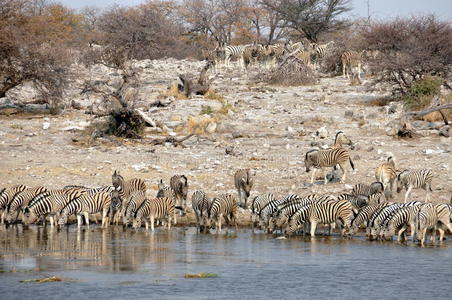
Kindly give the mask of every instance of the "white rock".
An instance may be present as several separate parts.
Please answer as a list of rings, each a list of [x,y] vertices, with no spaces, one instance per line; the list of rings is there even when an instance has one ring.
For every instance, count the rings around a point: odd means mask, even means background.
[[[141,171],[147,169],[147,165],[144,163],[138,163],[140,164],[135,164],[131,166],[135,171]]]
[[[207,125],[205,131],[206,129],[206,132],[211,134],[215,132],[217,127],[217,126],[216,122],[212,122]]]
[[[44,129],[42,130],[46,130],[50,127],[50,123],[48,122],[44,122],[42,128]]]
[[[353,186],[348,184],[346,184],[344,185],[345,189],[350,190],[354,189],[353,188]]]
[[[285,129],[290,133],[294,133],[295,132],[293,128],[290,126],[289,126]]]
[[[328,132],[324,125],[323,127],[319,128],[316,133],[317,136],[322,139],[328,137]]]

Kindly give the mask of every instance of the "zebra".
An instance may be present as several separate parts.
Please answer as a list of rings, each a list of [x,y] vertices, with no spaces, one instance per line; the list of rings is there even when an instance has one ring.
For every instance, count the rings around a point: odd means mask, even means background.
[[[312,46],[314,53],[314,59],[313,61],[314,65],[314,69],[317,69],[320,61],[322,59],[326,56],[327,52],[331,51],[328,49],[336,44],[335,43],[334,41],[330,41],[330,42],[323,44],[318,45],[320,44],[313,43]]]
[[[55,224],[55,215],[60,213],[61,209],[65,207],[69,202],[80,197],[85,194],[78,191],[67,192],[63,191],[56,191],[46,192],[39,195],[32,200],[28,206],[23,209],[23,218],[22,220],[24,225],[28,225],[37,222],[40,218],[45,216],[50,215],[50,225],[53,227]],[[45,225],[45,218],[44,223]]]
[[[306,172],[309,172],[311,167],[314,167],[314,171],[311,177],[311,184],[315,183],[314,182],[315,175],[318,169],[323,170],[323,168],[328,167],[334,167],[339,164],[343,174],[341,178],[341,183],[345,182],[346,176],[346,163],[349,162],[354,171],[354,165],[347,150],[340,148],[337,149],[321,150],[312,150],[308,151],[305,155],[305,160]],[[328,183],[327,175],[325,172],[324,180],[324,184]]]
[[[170,178],[170,187],[174,195],[177,202],[181,205],[183,209],[182,213],[186,209],[187,205],[188,181],[186,176],[184,175],[175,175]]]
[[[343,145],[347,145],[351,146],[352,149],[353,147],[353,142],[345,135],[343,131],[338,131],[336,134],[335,138],[334,143],[330,148],[332,149],[343,148]]]
[[[112,201],[111,202],[112,213],[115,212],[114,220],[116,224],[119,222],[119,218],[123,215],[128,202],[130,197],[132,193],[139,190],[146,191],[146,185],[142,179],[135,178],[125,181],[123,177],[115,170],[112,176],[112,184],[115,190],[111,194]]]
[[[287,223],[286,227],[284,231],[284,234],[289,236],[300,229],[304,225],[309,221],[310,210],[311,206],[309,205],[308,205],[300,207],[295,214],[291,215],[288,220]]]
[[[149,217],[151,227],[151,231],[154,231],[154,223],[156,219],[167,218],[167,227],[169,231],[171,227],[172,218],[174,218],[174,222],[176,221],[175,208],[176,204],[174,198],[162,197],[163,198],[146,199],[142,204],[137,210],[134,216],[133,224],[133,228],[136,229],[140,227],[143,219],[145,222],[146,231],[149,227],[149,223],[146,218]]]
[[[383,202],[385,203],[377,204],[370,204],[362,208],[358,213],[351,223],[351,227],[348,234],[352,235],[356,233],[361,225],[367,226],[373,214],[378,211],[390,204],[387,202]]]
[[[253,62],[256,62],[259,57],[265,52],[265,50],[263,46],[259,44],[253,44],[248,46],[243,50],[242,57],[243,64],[242,68],[247,69],[249,65]]]
[[[417,239],[421,241],[421,245],[424,245],[425,240],[426,236],[427,230],[433,230],[432,241],[436,240],[435,239],[435,231],[438,220],[437,212],[434,206],[430,203],[425,203],[421,205],[419,210],[415,217],[415,230],[416,234],[415,235]]]
[[[269,221],[268,230],[272,231],[274,226],[275,226],[281,229],[286,226],[288,221],[293,214],[299,209],[304,206],[309,205],[315,202],[326,201],[334,201],[336,200],[333,196],[329,195],[323,195],[312,194],[302,197],[296,196],[289,200],[282,203],[279,207],[277,211],[273,213]]]
[[[5,188],[1,194],[0,195],[0,206],[1,220],[0,224],[4,224],[7,209],[14,197],[19,193],[23,191],[28,187],[26,186],[21,184],[9,188]]]
[[[384,191],[386,196],[390,198],[393,198],[393,188],[394,182],[397,176],[394,159],[391,155],[390,157],[388,157],[386,162],[380,164],[375,170],[375,177],[377,181],[382,183],[383,185]]]
[[[362,52],[350,51],[346,51],[341,55],[342,69],[343,73],[343,77],[349,79],[351,74],[353,78],[354,71],[353,71],[356,67],[356,70],[357,76],[359,80],[361,79],[361,75],[362,56]]]
[[[281,59],[286,51],[286,48],[284,44],[278,43],[277,44],[269,45],[265,46],[261,52],[259,54],[258,60],[265,60],[267,69],[276,66],[278,60]]]
[[[146,194],[144,191],[140,190],[135,192],[130,196],[130,197],[123,216],[123,227],[127,227],[129,223],[132,219],[136,211],[140,206],[146,199]]]
[[[386,197],[384,193],[385,192],[377,192],[372,194],[368,196],[367,195],[368,203],[369,204],[379,204],[387,201]]]
[[[312,57],[313,59],[314,51],[312,50],[299,50],[294,54],[292,53],[294,57],[295,57],[299,60],[305,65],[313,70],[315,67]]]
[[[29,202],[35,197],[40,194],[48,191],[48,189],[42,186],[32,188],[28,188],[17,194],[13,197],[11,202],[7,209],[6,216],[6,221],[9,223],[14,222],[18,217],[22,208],[28,205]]]
[[[381,234],[383,238],[391,238],[397,231],[397,241],[400,242],[402,235],[404,240],[405,240],[406,229],[410,226],[411,230],[412,240],[414,240],[415,226],[414,221],[415,217],[419,210],[419,205],[414,206],[402,207],[392,212],[388,217],[382,224],[383,230]]]
[[[241,67],[242,66],[244,65],[242,58],[243,60],[243,53],[246,47],[250,46],[251,45],[229,45],[224,48],[225,64],[226,66],[230,66],[229,65],[231,58],[235,58],[239,59],[239,63]]]
[[[221,233],[222,225],[222,217],[229,225],[233,221],[235,228],[236,233],[238,229],[237,226],[237,222],[236,218],[237,208],[238,207],[236,199],[233,195],[229,194],[224,194],[217,197],[215,197],[211,203],[208,212],[208,216],[206,224],[207,228],[211,226],[212,222],[215,222],[216,233]]]
[[[246,209],[248,208],[247,201],[254,183],[254,182],[250,169],[240,169],[235,172],[234,177],[234,183],[238,193],[240,203],[243,203],[243,207]]]
[[[350,228],[351,222],[353,218],[353,212],[352,205],[349,201],[345,200],[340,200],[336,201],[321,201],[312,203],[310,214],[309,213],[310,231],[311,237],[314,237],[316,228],[318,223],[326,224],[330,224],[338,221],[338,220],[342,222],[343,228],[340,235],[344,235],[346,231]]]
[[[82,224],[82,214],[85,218],[85,221],[88,228],[89,228],[89,214],[94,214],[102,212],[102,223],[101,228],[108,227],[108,213],[110,208],[111,202],[111,198],[110,193],[106,192],[97,192],[99,193],[91,194],[85,193],[85,194],[67,203],[61,210],[59,214],[58,223],[59,226],[66,225],[68,216],[75,214],[77,215],[77,220],[78,228],[80,228]]]
[[[266,229],[268,230],[268,227],[269,221],[272,215],[277,211],[280,204],[284,203],[284,198],[282,199],[275,199],[271,201],[264,205],[257,215],[257,219],[259,220],[258,225],[259,228],[263,230]]]
[[[349,201],[352,205],[353,210],[355,214],[359,214],[357,213],[363,208],[368,205],[368,198],[364,196],[360,195],[355,195],[345,193],[337,195],[337,200],[345,200]]]
[[[174,197],[174,195],[170,187],[170,186],[165,185],[165,184],[161,178],[160,181],[158,183],[158,191],[156,196],[157,198],[168,197]]]
[[[207,229],[205,225],[211,201],[203,191],[197,190],[192,195],[192,207],[195,213],[196,218],[197,222],[197,230],[206,232]]]
[[[439,204],[435,204],[434,207],[435,208],[438,220],[437,224],[435,229],[439,231],[440,233],[440,237],[439,239],[441,242],[444,238],[444,227],[447,228],[452,234],[452,227],[451,223],[452,219],[452,205],[443,203]]]
[[[271,193],[266,193],[268,194],[261,195],[254,197],[251,203],[251,218],[252,230],[254,233],[254,227],[255,225],[261,210],[266,205],[270,202],[275,201],[275,196]]]
[[[384,191],[384,187],[382,183],[380,182],[374,182],[369,185],[360,183],[355,185],[354,186],[351,192],[351,194],[355,195],[359,195],[368,196]]]
[[[421,203],[417,201],[412,201],[414,202],[402,203],[394,203],[389,205],[378,211],[373,214],[367,228],[367,233],[370,239],[371,239],[375,236],[377,239],[380,234],[381,228],[382,230],[382,225],[386,218],[388,218],[391,214],[392,213],[400,208],[404,207],[415,206],[421,204]]]
[[[406,203],[413,188],[421,188],[426,190],[426,202],[430,202],[430,194],[432,191],[431,183],[432,185],[433,174],[432,170],[428,169],[421,169],[417,170],[408,171],[410,170],[405,170],[398,174],[397,179],[397,192],[398,194],[404,187],[407,191],[404,200]]]

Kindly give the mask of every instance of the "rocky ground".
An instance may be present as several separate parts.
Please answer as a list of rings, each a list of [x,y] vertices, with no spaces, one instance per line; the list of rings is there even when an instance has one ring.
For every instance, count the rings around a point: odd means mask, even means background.
[[[256,68],[246,75],[235,66],[221,69],[213,83],[216,92],[208,97],[199,96],[180,100],[161,96],[176,79],[178,74],[199,70],[204,63],[198,61],[166,59],[167,60],[134,62],[141,72],[137,106],[157,122],[162,122],[168,127],[166,132],[158,133],[150,129],[144,139],[139,141],[103,138],[87,143],[84,128],[92,122],[94,117],[83,112],[92,105],[102,105],[102,98],[80,94],[85,79],[106,80],[113,85],[120,79],[120,75],[105,67],[99,66],[88,70],[81,67],[73,68],[77,73],[66,96],[66,101],[79,109],[69,109],[56,116],[46,115],[10,114],[5,109],[0,117],[0,187],[21,183],[31,186],[40,185],[56,188],[71,184],[94,186],[111,184],[111,174],[118,169],[125,178],[139,177],[145,179],[151,195],[156,193],[158,180],[162,177],[167,183],[173,174],[184,174],[189,178],[189,190],[202,189],[212,196],[227,192],[234,192],[233,173],[238,168],[251,168],[255,173],[255,184],[251,197],[268,191],[280,196],[290,193],[305,194],[315,192],[337,193],[349,189],[353,184],[374,182],[374,168],[391,154],[396,158],[397,169],[432,168],[435,174],[432,198],[434,202],[449,202],[452,190],[450,170],[452,145],[449,138],[439,136],[438,130],[428,130],[435,125],[417,121],[421,137],[413,139],[399,139],[388,134],[403,112],[401,106],[393,103],[386,106],[375,106],[370,103],[388,93],[384,88],[377,88],[368,80],[357,86],[351,86],[350,82],[340,77],[321,78],[315,86],[281,87],[255,83],[254,77],[259,76],[260,69]],[[340,129],[355,143],[354,149],[350,150],[356,169],[348,175],[346,184],[335,182],[323,185],[320,180],[315,185],[309,185],[310,175],[304,169],[304,153],[311,149],[332,144],[335,134]],[[170,144],[154,146],[149,144],[149,139],[167,134],[185,136],[193,127],[199,135],[184,141],[185,148],[174,147]],[[0,99],[0,104],[27,101],[34,97],[33,89],[24,87],[10,92],[7,98]],[[203,124],[199,113],[208,106],[212,114]],[[412,199],[424,200],[425,190],[413,190]],[[150,106],[159,97],[170,104],[165,107]],[[403,193],[396,194],[395,201],[403,201]],[[209,127],[196,130],[197,122]]]

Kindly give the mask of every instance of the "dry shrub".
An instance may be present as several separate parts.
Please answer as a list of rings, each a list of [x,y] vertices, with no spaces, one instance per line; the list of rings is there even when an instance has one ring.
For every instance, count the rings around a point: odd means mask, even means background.
[[[206,129],[208,125],[212,123],[216,123],[219,119],[212,117],[208,115],[201,115],[199,116],[191,116],[189,117],[186,125],[187,133],[190,134],[205,135],[207,134]]]
[[[391,102],[392,101],[394,101],[391,98],[387,97],[381,97],[379,98],[373,99],[367,102],[369,105],[374,106],[385,106]]]
[[[172,83],[166,90],[159,95],[159,97],[165,98],[166,97],[173,97],[178,100],[182,100],[187,99],[187,98],[183,91],[181,91],[178,84],[176,83]]]
[[[418,16],[409,18],[398,18],[394,20],[375,23],[368,27],[364,27],[362,31],[362,49],[374,50],[378,51],[378,55],[374,58],[369,59],[371,68],[381,76],[380,81],[387,82],[395,85],[394,93],[401,94],[406,94],[414,83],[428,74],[446,79],[450,70],[450,66],[452,62],[452,27],[450,22],[437,20],[434,16]]]
[[[205,98],[213,100],[219,100],[217,101],[223,102],[225,98],[224,97],[224,96],[220,94],[216,91],[211,89],[210,88],[204,96]]]
[[[275,68],[264,74],[259,74],[257,80],[272,84],[286,86],[308,85],[313,84],[317,81],[314,76],[313,70],[304,64],[302,61],[295,57],[288,57],[281,63]]]

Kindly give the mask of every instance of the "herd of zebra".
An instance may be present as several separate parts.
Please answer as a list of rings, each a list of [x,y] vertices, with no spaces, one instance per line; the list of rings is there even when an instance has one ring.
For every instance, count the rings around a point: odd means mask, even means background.
[[[260,63],[264,65],[268,68],[274,67],[277,63],[287,57],[295,57],[311,69],[317,70],[322,59],[329,53],[333,53],[335,45],[334,41],[322,44],[313,43],[305,39],[296,43],[289,41],[286,43],[280,43],[268,45],[263,45],[255,43],[244,45],[233,45],[218,47],[206,55],[206,59],[212,65],[215,72],[217,71],[217,67],[222,63],[228,67],[232,59],[237,59],[242,70],[248,68],[251,63],[255,64]],[[354,51],[345,51],[341,53],[342,70],[344,78],[350,78],[350,75],[360,78],[362,70],[362,61],[367,57],[376,57],[375,51],[364,50],[360,52]]]
[[[250,207],[252,228],[256,226],[269,233],[280,232],[288,236],[297,232],[309,233],[314,236],[318,224],[329,225],[329,233],[338,225],[341,235],[354,235],[361,226],[366,226],[368,238],[390,238],[397,233],[398,240],[405,239],[406,231],[410,228],[412,240],[419,239],[423,245],[427,231],[431,231],[433,241],[437,230],[440,234],[440,240],[444,239],[445,228],[452,233],[452,204],[430,204],[430,197],[433,172],[427,169],[397,171],[394,159],[389,156],[386,162],[379,164],[375,170],[375,182],[369,185],[360,183],[355,185],[351,192],[336,194],[314,194],[302,195],[290,194],[277,200],[272,193],[256,196],[252,199]],[[144,221],[147,231],[150,225],[152,232],[157,222],[166,223],[167,228],[176,223],[178,210],[183,216],[191,208],[196,216],[198,232],[207,232],[214,227],[217,232],[221,232],[223,220],[237,231],[237,214],[239,206],[249,210],[248,201],[254,182],[253,172],[249,169],[238,169],[234,175],[234,183],[240,199],[231,194],[223,194],[210,199],[204,191],[193,191],[190,208],[187,202],[188,192],[188,178],[184,175],[175,175],[171,177],[169,186],[160,180],[158,186],[158,191],[156,197],[147,197],[145,180],[136,178],[126,181],[116,170],[112,175],[112,185],[95,188],[71,185],[57,190],[52,190],[43,186],[35,187],[28,187],[22,184],[0,189],[0,201],[1,223],[11,225],[20,223],[28,225],[49,219],[51,227],[66,225],[69,216],[76,215],[79,229],[83,222],[83,217],[88,227],[90,217],[95,219],[99,212],[102,216],[102,228],[107,227],[112,223],[139,228]],[[314,167],[311,183],[314,182],[316,171],[339,166],[342,171],[341,182],[345,181],[347,162],[354,168],[346,145],[354,146],[352,142],[343,132],[339,131],[332,146],[325,150],[311,150],[306,153],[304,162],[308,173]],[[409,201],[411,191],[417,188],[425,189],[427,193],[425,202]],[[404,203],[392,202],[394,185],[397,191],[406,190]],[[325,185],[330,181],[325,171]]]

